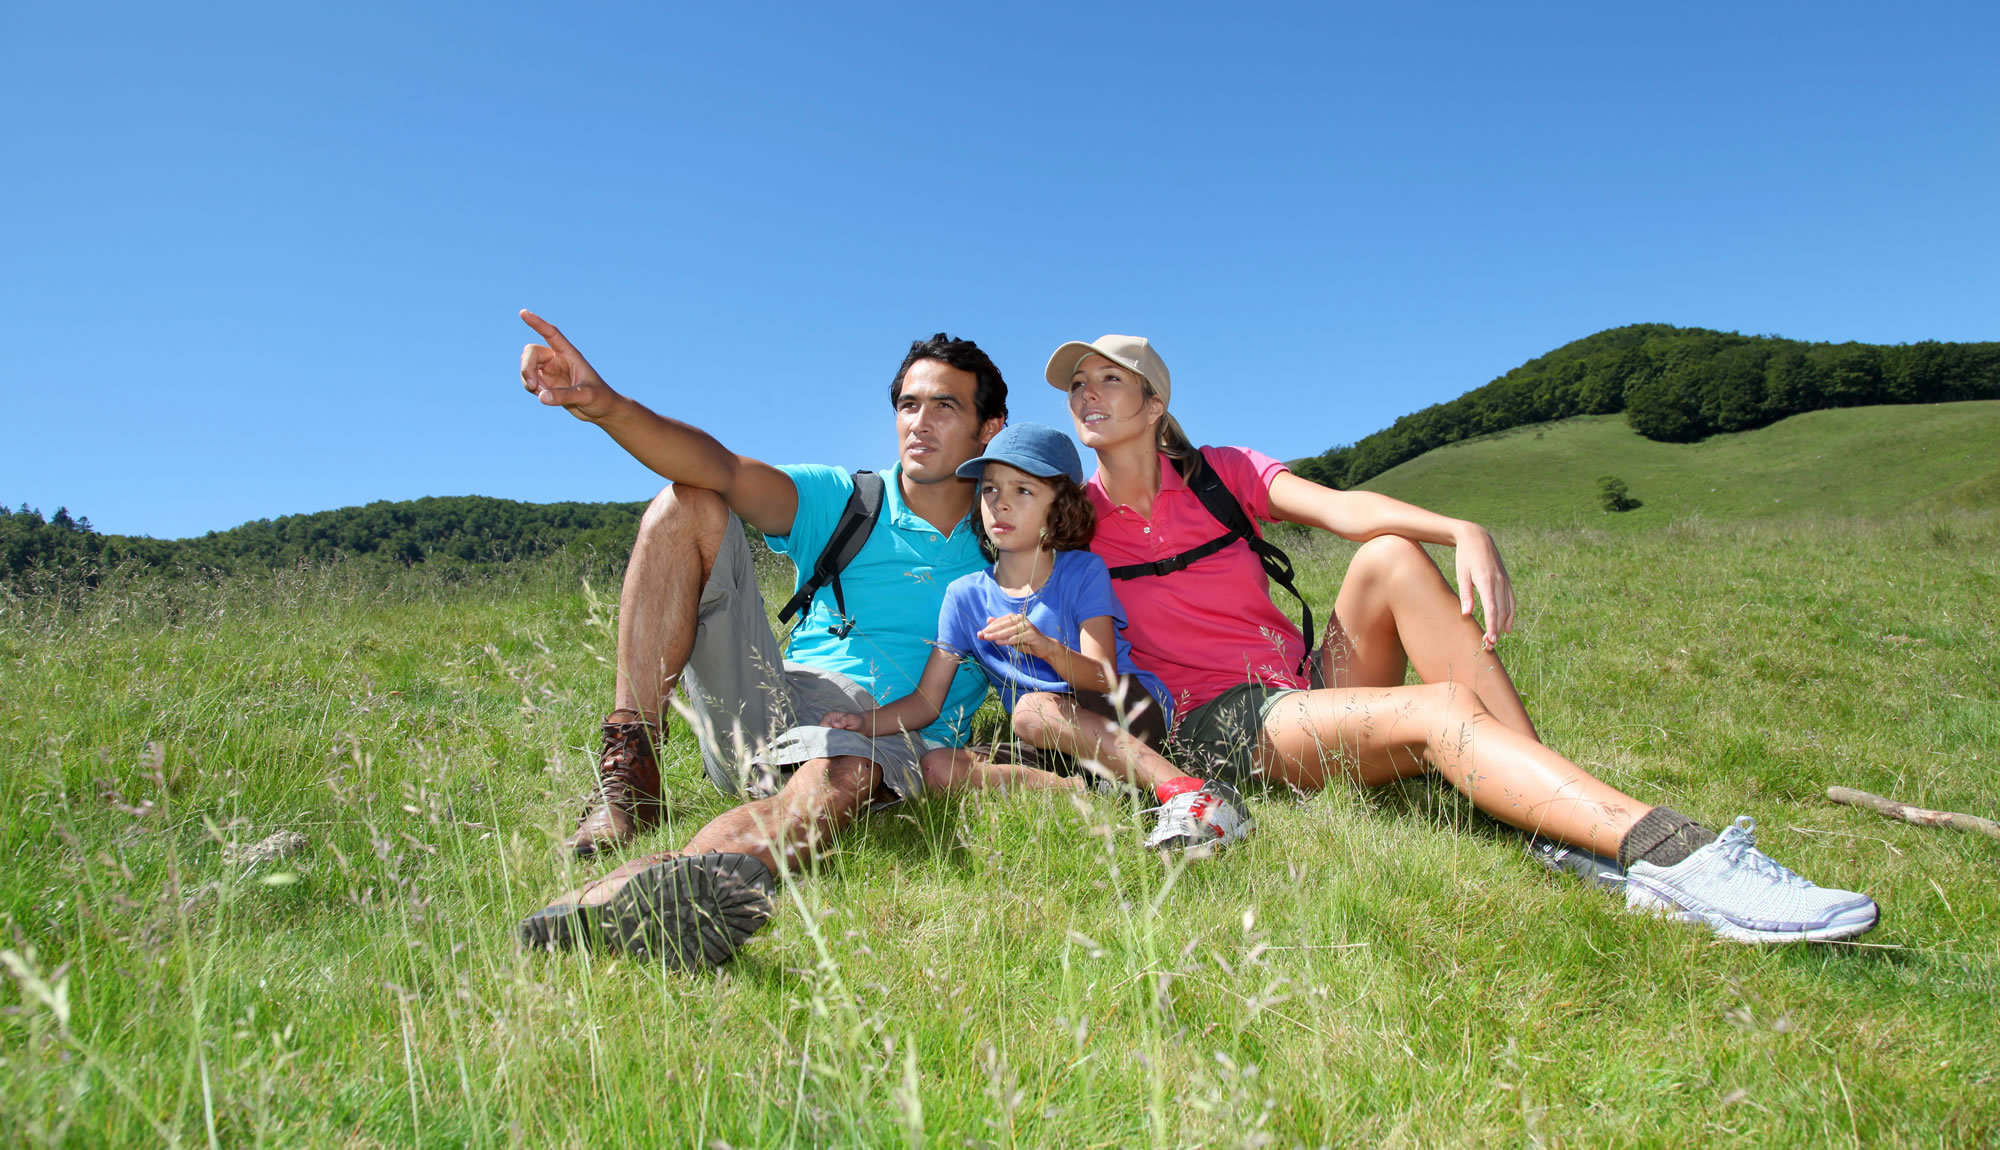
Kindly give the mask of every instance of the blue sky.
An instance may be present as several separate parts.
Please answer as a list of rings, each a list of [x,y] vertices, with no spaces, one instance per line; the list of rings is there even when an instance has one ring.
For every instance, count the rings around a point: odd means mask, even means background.
[[[0,500],[88,515],[102,531],[177,537],[276,515],[424,495],[483,494],[530,500],[646,498],[659,484],[595,430],[527,398],[515,377],[525,305],[559,323],[616,387],[770,461],[883,465],[893,449],[885,386],[909,340],[942,329],[980,341],[1011,377],[1016,419],[1063,420],[1040,365],[1059,342],[1117,331],[1151,336],[1175,372],[1174,408],[1195,438],[1296,457],[1349,441],[1594,330],[1644,320],[1831,341],[2000,340],[2000,4],[1091,5],[115,5],[12,0],[0,8],[8,179],[0,182],[0,304],[11,323]]]

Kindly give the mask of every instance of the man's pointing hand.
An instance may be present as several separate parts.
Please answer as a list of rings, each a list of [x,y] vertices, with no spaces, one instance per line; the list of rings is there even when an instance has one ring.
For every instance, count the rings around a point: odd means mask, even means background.
[[[547,341],[547,345],[531,344],[524,347],[521,360],[521,376],[524,388],[535,395],[544,405],[565,407],[578,419],[597,423],[613,412],[619,397],[556,327],[524,308],[520,313],[522,320]]]

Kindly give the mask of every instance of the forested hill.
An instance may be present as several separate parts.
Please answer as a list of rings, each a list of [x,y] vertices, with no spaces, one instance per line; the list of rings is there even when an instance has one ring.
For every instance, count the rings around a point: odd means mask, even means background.
[[[172,572],[229,572],[340,560],[411,564],[442,561],[468,565],[503,562],[583,543],[622,554],[629,550],[644,503],[524,503],[475,495],[388,502],[256,521],[231,529],[179,541],[102,534],[61,507],[49,518],[25,505],[12,512],[0,505],[0,579],[17,580],[33,570],[94,571],[124,563],[136,563]]]
[[[2000,398],[2000,343],[1828,344],[1644,323],[1603,331],[1549,352],[1455,399],[1400,418],[1389,428],[1293,464],[1300,475],[1331,486],[1351,487],[1440,446],[1514,427],[1582,415],[1624,412],[1631,426],[1647,439],[1691,443],[1712,434],[1757,428],[1803,412],[1828,408]]]

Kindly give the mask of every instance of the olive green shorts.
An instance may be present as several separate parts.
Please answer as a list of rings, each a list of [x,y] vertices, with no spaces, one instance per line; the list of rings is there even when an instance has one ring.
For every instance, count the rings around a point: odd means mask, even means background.
[[[1167,756],[1184,770],[1199,777],[1220,779],[1238,786],[1258,780],[1257,753],[1262,742],[1265,724],[1273,708],[1284,698],[1302,689],[1249,682],[1232,687],[1206,704],[1190,709],[1182,716],[1170,736]],[[1310,684],[1315,688],[1321,685],[1318,658],[1310,659]]]

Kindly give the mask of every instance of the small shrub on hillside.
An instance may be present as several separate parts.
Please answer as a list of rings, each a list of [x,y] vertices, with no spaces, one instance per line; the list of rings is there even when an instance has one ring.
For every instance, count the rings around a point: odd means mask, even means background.
[[[1642,505],[1641,501],[1630,496],[1626,483],[1622,479],[1612,476],[1605,476],[1598,479],[1600,504],[1606,512],[1622,512],[1634,509]]]

